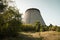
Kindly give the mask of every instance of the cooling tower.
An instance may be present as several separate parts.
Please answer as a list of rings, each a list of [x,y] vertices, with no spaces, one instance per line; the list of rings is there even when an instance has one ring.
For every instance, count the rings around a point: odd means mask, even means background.
[[[45,25],[45,23],[42,17],[39,9],[33,8],[28,9],[26,10],[24,15],[23,22],[26,24],[33,24],[37,21],[38,21],[43,25]]]

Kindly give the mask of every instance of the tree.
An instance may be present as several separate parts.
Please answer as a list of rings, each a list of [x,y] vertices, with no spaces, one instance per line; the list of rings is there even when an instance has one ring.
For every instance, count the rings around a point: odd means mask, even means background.
[[[41,25],[39,21],[37,21],[35,25],[36,31],[39,32],[41,27]]]
[[[15,19],[14,19],[10,21],[9,20],[8,31],[9,34],[7,35],[11,36],[15,36],[19,33],[17,32],[21,32],[20,31],[21,22]]]
[[[49,26],[49,31],[51,31],[53,26],[51,23]]]
[[[51,29],[52,31],[56,31],[58,27],[57,26],[53,26]]]
[[[8,24],[9,33],[13,35],[12,36],[16,35],[20,30],[20,27],[22,23],[21,22],[21,15],[18,10],[19,9],[15,10],[17,9],[14,9],[14,7],[9,7],[8,10],[9,8],[8,12],[12,15],[8,17],[10,17],[11,18],[7,20],[10,20],[8,22],[9,26]]]
[[[5,21],[9,21],[13,19],[13,18],[18,19],[21,21],[21,14],[20,14],[18,9],[15,9],[15,7],[11,7],[11,6],[3,13],[4,15],[4,17]]]
[[[8,5],[6,4],[6,0],[4,2],[4,4],[2,0],[0,0],[0,12],[3,12],[4,10]]]
[[[15,7],[8,7],[10,8],[6,8],[8,9],[4,11],[3,14],[0,14],[0,35],[1,37],[8,36],[13,36],[17,35],[18,31],[19,32],[21,24],[22,24],[21,21],[21,15],[18,10],[18,9],[13,8]]]

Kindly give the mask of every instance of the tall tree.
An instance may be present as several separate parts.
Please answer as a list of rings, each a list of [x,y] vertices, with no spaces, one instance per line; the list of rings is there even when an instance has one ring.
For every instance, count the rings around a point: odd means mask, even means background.
[[[8,7],[10,8],[6,8],[8,9],[6,10],[1,14],[0,15],[0,36],[3,35],[7,35],[11,36],[16,35],[19,31],[20,27],[22,23],[21,22],[21,15],[18,10],[19,9],[15,9],[15,7]]]

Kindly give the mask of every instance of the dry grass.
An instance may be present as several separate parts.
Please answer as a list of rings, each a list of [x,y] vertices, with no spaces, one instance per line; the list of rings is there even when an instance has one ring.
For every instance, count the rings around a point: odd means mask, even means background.
[[[50,31],[46,31],[48,32],[32,32],[34,33],[30,32],[20,32],[19,36],[15,37],[10,37],[2,39],[5,40],[60,40],[60,32]]]
[[[42,32],[41,35],[42,36],[44,37],[44,40],[60,40],[60,32],[50,31],[48,32]]]
[[[44,37],[43,40],[60,40],[60,32],[50,31],[46,31],[48,32],[34,32],[36,33],[27,32],[29,33],[25,32],[21,32],[21,33],[30,37],[38,38],[43,37]]]

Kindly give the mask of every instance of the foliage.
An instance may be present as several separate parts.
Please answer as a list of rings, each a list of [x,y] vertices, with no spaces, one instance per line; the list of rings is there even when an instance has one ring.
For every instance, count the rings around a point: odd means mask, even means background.
[[[55,26],[51,24],[49,26],[45,25],[41,25],[40,22],[35,22],[35,24],[34,25],[30,24],[24,24],[26,25],[23,24],[21,28],[22,31],[28,31],[39,32],[50,31],[56,31],[60,32],[60,27],[59,26]]]
[[[15,7],[8,7],[10,8],[6,8],[8,9],[6,10],[1,14],[0,15],[0,36],[1,38],[9,36],[14,36],[18,35],[19,30],[20,32],[20,27],[22,23],[21,22],[21,15],[18,10],[18,9],[13,8]]]
[[[21,28],[23,32],[24,31],[28,31],[26,32],[30,31],[34,31],[34,26],[30,24],[23,24]]]
[[[3,2],[2,4],[0,0],[0,12],[3,12],[7,6],[8,5],[4,5]]]
[[[46,31],[46,27],[45,26],[47,25],[40,25],[42,24],[38,21],[36,22],[35,23],[35,31],[39,32]]]
[[[41,25],[40,22],[36,21],[38,22],[35,22],[35,28],[37,32],[40,31],[41,26],[40,28]]]
[[[29,32],[38,32],[51,31],[56,31],[60,32],[60,27],[59,26],[55,26],[51,24],[49,26],[45,25],[41,25],[41,23],[39,21],[35,22],[35,24],[34,25],[30,24],[22,24],[21,19],[21,14],[20,14],[18,9],[15,9],[15,7],[11,7],[11,6],[6,9],[8,10],[3,11],[2,15],[0,12],[0,38],[7,37],[14,37],[18,35],[18,32],[22,31]],[[1,6],[0,8],[1,10]],[[2,8],[3,8],[3,7],[2,6]]]
[[[60,32],[60,26],[58,27],[57,27],[56,31]]]
[[[8,28],[8,32],[9,34],[8,33],[9,36],[13,36],[17,35],[20,30],[21,22],[16,20],[17,19],[14,19],[8,22],[9,23]],[[10,34],[11,34],[12,35],[10,35]]]

